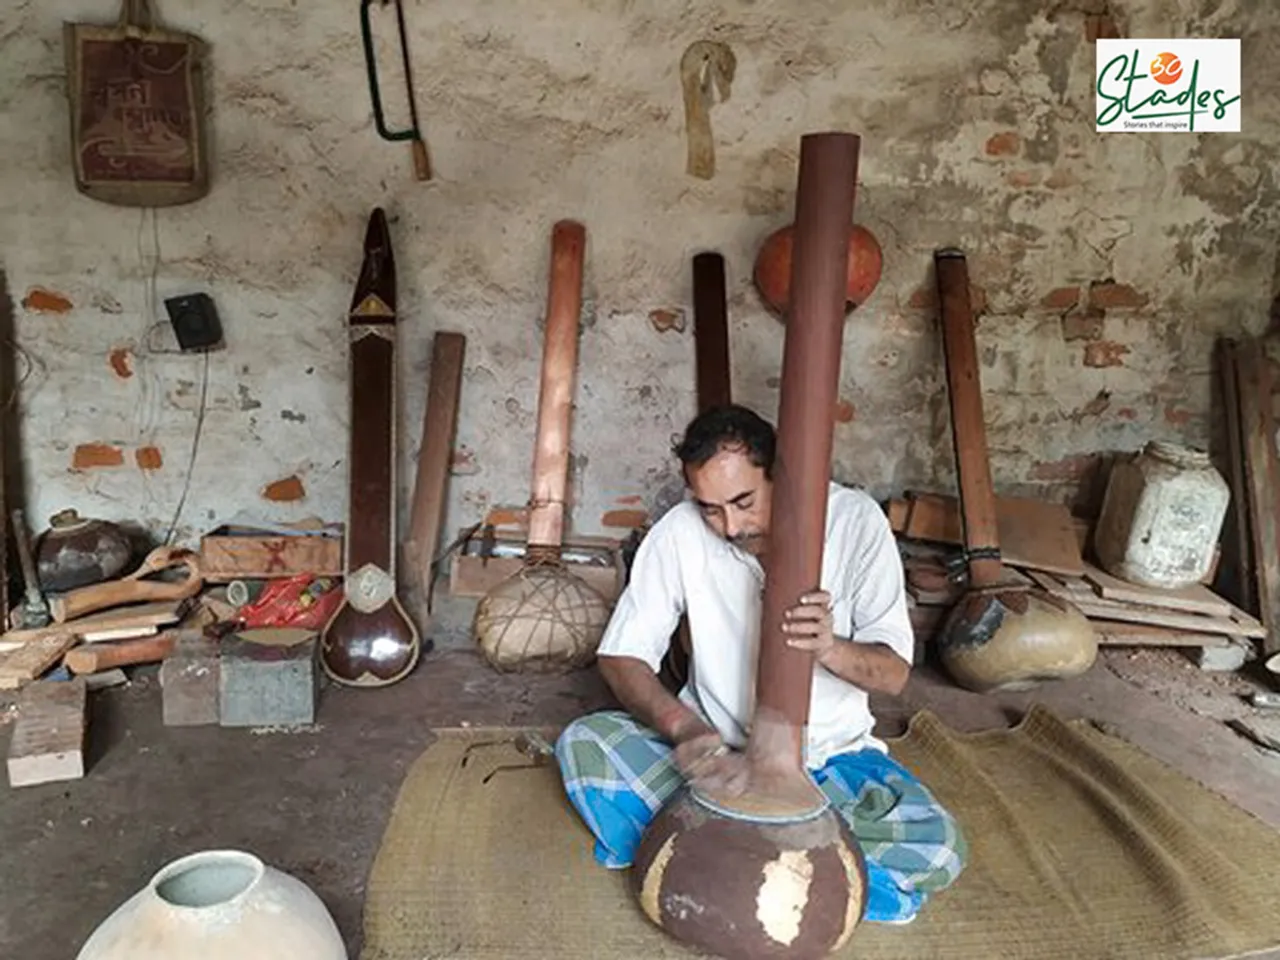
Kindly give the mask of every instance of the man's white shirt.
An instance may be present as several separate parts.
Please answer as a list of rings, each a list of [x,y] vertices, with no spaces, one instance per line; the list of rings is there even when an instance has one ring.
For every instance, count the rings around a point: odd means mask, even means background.
[[[687,614],[693,646],[689,679],[679,696],[712,723],[728,745],[745,747],[753,711],[764,573],[758,560],[711,531],[695,504],[686,500],[669,510],[648,532],[635,555],[628,585],[619,598],[600,645],[599,655],[636,657],[658,671],[682,612]],[[829,489],[820,587],[831,594],[835,633],[857,643],[883,643],[911,664],[914,642],[905,596],[903,566],[892,531],[881,507],[865,492],[831,483]],[[874,723],[866,693],[815,663],[809,715],[806,765],[817,770],[833,755],[869,747],[885,751],[885,745],[872,734]]]

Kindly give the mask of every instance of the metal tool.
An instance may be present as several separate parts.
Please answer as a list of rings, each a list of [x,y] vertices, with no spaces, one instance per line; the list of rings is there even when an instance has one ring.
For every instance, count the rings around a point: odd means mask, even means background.
[[[40,589],[23,511],[15,508],[12,512],[12,520],[25,589],[25,600],[21,608],[15,611],[16,626],[29,629],[47,626],[53,620],[50,608]]]
[[[421,181],[431,180],[430,162],[425,144],[421,136],[415,101],[403,10],[401,0],[361,0],[361,21],[364,50],[376,128],[382,138],[391,141],[410,141],[416,177]],[[369,9],[376,2],[383,6],[394,3],[396,14],[410,116],[410,127],[400,130],[390,130],[386,124],[379,85]]]

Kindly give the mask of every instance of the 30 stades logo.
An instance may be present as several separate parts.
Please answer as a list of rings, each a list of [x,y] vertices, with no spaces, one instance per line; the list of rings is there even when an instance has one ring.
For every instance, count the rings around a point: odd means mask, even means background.
[[[1106,132],[1241,132],[1241,98],[1240,41],[1236,39],[1101,39],[1097,41],[1096,86],[1096,131]]]

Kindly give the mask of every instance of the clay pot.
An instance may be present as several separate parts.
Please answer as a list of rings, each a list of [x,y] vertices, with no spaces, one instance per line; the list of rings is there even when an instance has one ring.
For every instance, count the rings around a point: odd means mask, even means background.
[[[50,528],[40,536],[35,550],[38,579],[42,590],[51,593],[59,593],[117,578],[128,571],[134,553],[129,536],[118,526],[107,521],[82,518],[73,508],[56,513],[50,520]]]
[[[147,886],[124,903],[97,928],[77,955],[77,960],[279,960],[348,960],[344,942],[333,920],[320,899],[305,884],[286,873],[266,865],[250,853],[227,850],[209,850],[183,857],[158,871]]]
[[[677,940],[719,957],[747,960],[784,957],[788,960],[819,960],[846,945],[864,918],[868,885],[865,859],[849,827],[830,806],[813,818],[783,823],[754,822],[727,816],[708,808],[686,786],[660,811],[642,838],[631,874],[632,890],[646,916]]]
[[[768,306],[784,323],[789,303],[794,225],[788,225],[777,230],[766,239],[756,257],[753,279],[757,289]],[[881,248],[876,238],[867,228],[856,224],[850,226],[850,236],[846,290],[846,315],[868,299],[878,284],[882,272],[883,260]]]

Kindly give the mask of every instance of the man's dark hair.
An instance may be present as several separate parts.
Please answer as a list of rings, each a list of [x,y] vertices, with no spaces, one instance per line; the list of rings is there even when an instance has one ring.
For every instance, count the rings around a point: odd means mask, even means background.
[[[763,469],[766,477],[771,479],[776,449],[776,435],[773,426],[749,408],[734,403],[710,408],[701,413],[688,424],[683,439],[674,447],[674,453],[682,461],[684,471],[704,465],[723,448],[743,448],[753,464]]]

